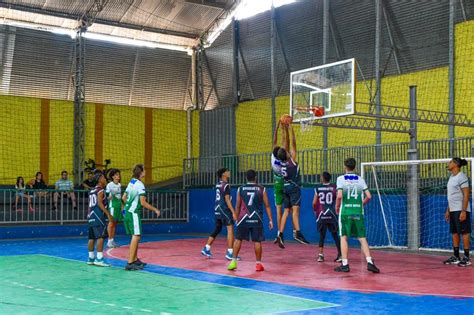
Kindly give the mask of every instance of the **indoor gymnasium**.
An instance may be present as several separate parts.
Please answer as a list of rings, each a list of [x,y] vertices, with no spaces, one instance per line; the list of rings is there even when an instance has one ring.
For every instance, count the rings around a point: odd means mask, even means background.
[[[67,0],[1,0],[0,5],[0,314],[474,314],[474,268],[471,264],[474,140],[474,1],[470,0]]]

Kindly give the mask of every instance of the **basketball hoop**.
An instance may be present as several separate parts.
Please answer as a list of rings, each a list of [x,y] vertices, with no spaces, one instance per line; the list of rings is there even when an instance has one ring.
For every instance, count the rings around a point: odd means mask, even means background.
[[[312,129],[314,118],[315,120],[315,113],[314,109],[310,107],[298,106],[294,108],[293,121],[297,121],[300,125],[300,129],[301,133],[308,132]]]

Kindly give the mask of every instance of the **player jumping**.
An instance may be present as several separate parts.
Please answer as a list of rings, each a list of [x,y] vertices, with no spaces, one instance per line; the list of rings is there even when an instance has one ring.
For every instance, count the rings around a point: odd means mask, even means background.
[[[339,215],[339,232],[341,240],[342,264],[334,269],[337,272],[350,272],[348,261],[348,237],[357,237],[360,243],[362,251],[367,261],[367,269],[372,272],[376,273],[380,272],[371,258],[368,243],[366,237],[364,218],[364,211],[363,206],[369,202],[371,198],[371,194],[364,179],[355,173],[356,160],[353,158],[349,158],[344,161],[345,170],[346,174],[337,178],[337,191],[336,210]]]
[[[316,216],[317,226],[320,235],[319,246],[318,262],[324,262],[324,242],[327,228],[331,233],[337,248],[338,255],[334,261],[337,262],[341,262],[341,254],[340,241],[337,233],[338,229],[338,221],[335,209],[336,195],[336,185],[330,183],[331,178],[331,174],[327,172],[323,172],[321,179],[322,185],[317,186],[314,191],[313,208]]]

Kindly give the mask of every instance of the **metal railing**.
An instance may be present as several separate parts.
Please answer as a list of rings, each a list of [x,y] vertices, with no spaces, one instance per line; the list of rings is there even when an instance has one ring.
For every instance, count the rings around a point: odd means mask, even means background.
[[[260,153],[184,159],[183,164],[183,182],[184,188],[197,187],[207,187],[215,185],[217,168],[228,167],[232,173],[230,181],[234,186],[246,183],[245,173],[250,167],[258,172],[258,181],[264,185],[273,185],[273,180],[270,162],[270,152]],[[327,149],[327,160],[324,164],[325,153],[323,149],[309,149],[299,151],[297,159],[300,167],[303,183],[309,184],[319,182],[319,176],[324,171],[329,171],[334,177],[343,174],[343,160],[349,157],[354,157],[358,163],[365,162],[374,162],[376,151],[380,149],[381,161],[387,161],[408,160],[409,142],[391,144],[350,147],[340,147]],[[452,147],[455,156],[474,157],[474,137],[464,137],[466,138],[419,141],[417,147],[419,159],[430,159],[449,158]]]
[[[84,190],[75,190],[71,192],[62,192],[54,190],[30,190],[0,189],[0,224],[48,223],[56,223],[61,224],[70,223],[86,223],[89,209],[89,204],[88,191]],[[157,218],[154,212],[143,209],[143,220],[155,222],[188,222],[189,216],[189,197],[187,191],[162,190],[151,190],[147,192],[147,201],[162,210],[161,216]]]

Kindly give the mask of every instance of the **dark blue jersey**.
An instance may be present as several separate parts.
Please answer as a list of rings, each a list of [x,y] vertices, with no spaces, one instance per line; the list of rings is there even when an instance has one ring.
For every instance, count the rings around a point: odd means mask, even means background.
[[[318,206],[315,210],[315,214],[318,221],[331,221],[336,219],[336,213],[335,206],[337,194],[336,185],[332,184],[325,184],[316,187],[315,192],[318,196],[319,201]]]
[[[282,172],[284,177],[285,185],[287,184],[291,184],[299,186],[301,185],[301,179],[299,167],[298,163],[294,161],[290,158],[284,166],[282,166]]]
[[[220,181],[216,184],[215,189],[216,193],[215,204],[215,214],[216,218],[222,218],[224,217],[228,219],[232,219],[232,214],[226,203],[225,196],[228,195],[230,196],[231,192],[230,186],[227,182],[221,181]]]
[[[107,218],[104,212],[100,209],[99,205],[100,201],[106,208],[106,200],[105,195],[104,188],[100,186],[96,186],[96,187],[89,191],[89,210],[87,218],[88,218],[88,222],[89,226],[105,226],[107,223]],[[103,196],[102,200],[99,200],[99,192],[103,192],[102,196]]]
[[[241,201],[241,206],[237,223],[237,225],[242,225],[252,227],[259,227],[263,226],[263,214],[264,206],[263,197],[265,190],[263,186],[253,183],[248,183],[248,184],[241,186],[238,191]]]

